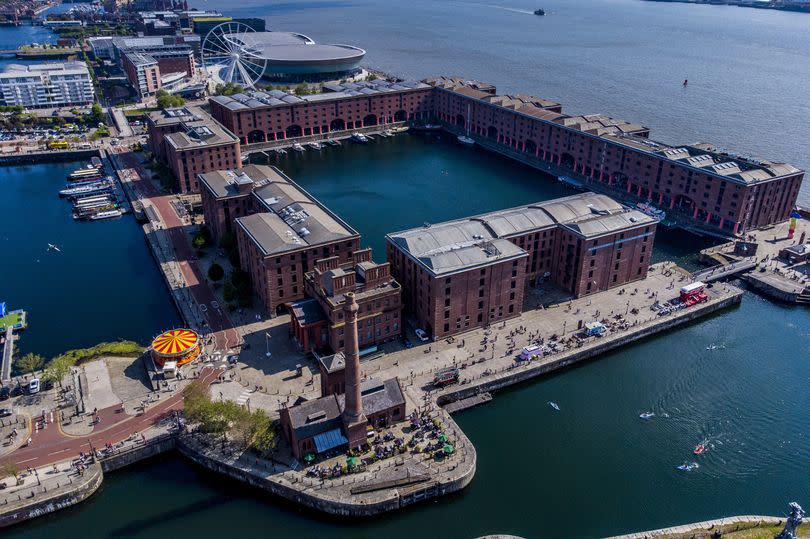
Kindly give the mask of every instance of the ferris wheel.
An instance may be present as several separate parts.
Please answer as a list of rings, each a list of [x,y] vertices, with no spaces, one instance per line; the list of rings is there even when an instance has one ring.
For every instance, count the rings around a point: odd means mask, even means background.
[[[208,73],[216,80],[226,83],[235,83],[248,87],[253,87],[258,82],[265,70],[267,61],[256,48],[251,46],[245,36],[255,31],[249,26],[239,22],[225,22],[216,26],[208,32],[201,45],[201,55],[203,66]]]

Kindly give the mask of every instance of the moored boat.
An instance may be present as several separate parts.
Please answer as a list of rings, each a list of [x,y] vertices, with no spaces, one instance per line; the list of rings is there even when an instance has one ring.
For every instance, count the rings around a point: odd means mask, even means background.
[[[323,146],[320,142],[312,142],[308,144],[309,147],[315,150],[320,150],[324,147]]]
[[[99,220],[112,218],[119,217],[123,214],[119,209],[112,209],[114,210],[109,210],[97,212],[88,217],[92,220]]]
[[[578,179],[567,176],[562,175],[557,178],[560,182],[568,186],[580,191],[585,191],[586,189],[584,183]]]
[[[324,142],[330,146],[340,146],[341,144],[339,140],[331,139],[329,139]]]
[[[367,143],[369,139],[368,138],[367,136],[361,133],[353,133],[351,136],[352,141],[359,143]]]
[[[299,152],[304,152],[305,150],[305,148],[299,143],[294,143],[292,146],[293,150]]]
[[[664,221],[666,218],[666,212],[655,207],[651,204],[647,202],[643,203],[638,203],[636,206],[637,209],[643,213],[659,221]]]
[[[463,135],[459,135],[457,138],[458,142],[465,145],[471,146],[475,144],[475,141],[471,138]]]

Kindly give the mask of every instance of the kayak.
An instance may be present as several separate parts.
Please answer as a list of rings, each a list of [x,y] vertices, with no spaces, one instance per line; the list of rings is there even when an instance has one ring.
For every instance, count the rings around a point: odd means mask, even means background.
[[[548,403],[554,410],[559,411],[560,411],[560,407],[555,402],[551,401],[548,402]]]
[[[690,463],[685,463],[677,467],[678,470],[683,471],[690,471],[699,467],[698,463],[694,462]]]
[[[705,445],[701,443],[697,445],[693,451],[694,455],[700,455],[704,453],[706,449]]]
[[[651,412],[644,412],[639,415],[640,418],[645,420],[650,419],[655,416],[655,413]]]

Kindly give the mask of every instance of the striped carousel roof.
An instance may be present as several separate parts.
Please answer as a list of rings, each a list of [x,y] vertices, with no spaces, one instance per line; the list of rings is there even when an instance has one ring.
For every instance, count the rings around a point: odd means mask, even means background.
[[[199,344],[199,337],[196,332],[188,329],[174,329],[166,332],[160,335],[153,340],[152,345],[153,350],[159,354],[172,356],[185,353],[191,350]]]

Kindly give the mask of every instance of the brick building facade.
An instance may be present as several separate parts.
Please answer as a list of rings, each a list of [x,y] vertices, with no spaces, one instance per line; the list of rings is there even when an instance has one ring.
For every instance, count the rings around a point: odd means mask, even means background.
[[[325,86],[325,93],[306,96],[296,96],[282,91],[254,92],[229,96],[217,96],[210,99],[211,112],[214,118],[235,134],[243,144],[253,143],[327,133],[389,123],[425,119],[431,117],[433,89],[426,84],[417,82],[392,83],[380,80],[362,83],[347,83]]]
[[[336,256],[317,261],[313,270],[305,275],[305,291],[307,298],[290,305],[291,318],[290,331],[302,351],[318,350],[322,353],[343,351],[344,346],[344,324],[342,308],[346,292],[352,291],[359,306],[358,317],[358,337],[361,350],[399,337],[401,333],[401,287],[391,275],[389,263],[378,264],[373,262],[370,249],[363,249],[352,253],[352,263],[342,265]]]
[[[151,112],[147,118],[151,147],[156,157],[170,169],[177,183],[178,190],[184,193],[199,192],[198,175],[207,172],[241,167],[241,153],[238,139],[231,133],[198,107],[182,107]]]
[[[525,284],[544,278],[576,297],[604,290],[646,277],[657,221],[639,211],[628,209],[606,196],[586,193],[551,201],[476,216],[386,235],[387,257],[395,277],[402,284],[406,311],[418,324],[435,338],[441,338],[519,315],[522,311]]]
[[[324,133],[395,121],[438,121],[451,131],[468,134],[484,146],[529,163],[554,166],[593,185],[594,189],[635,202],[648,202],[669,213],[675,221],[727,236],[785,220],[796,202],[804,172],[788,164],[732,156],[705,144],[674,146],[651,140],[649,128],[602,115],[571,116],[563,113],[561,104],[531,95],[497,95],[493,85],[452,77],[438,77],[415,83],[377,81],[326,86],[327,92],[311,96],[294,96],[281,91],[249,93],[210,99],[212,115],[246,144]]]

